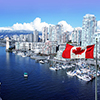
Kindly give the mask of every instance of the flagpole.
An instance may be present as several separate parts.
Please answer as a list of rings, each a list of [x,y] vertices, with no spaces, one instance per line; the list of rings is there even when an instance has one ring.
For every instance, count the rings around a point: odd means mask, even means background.
[[[96,64],[95,68],[96,66],[96,70],[95,83],[95,100],[97,100],[97,37],[96,40]]]

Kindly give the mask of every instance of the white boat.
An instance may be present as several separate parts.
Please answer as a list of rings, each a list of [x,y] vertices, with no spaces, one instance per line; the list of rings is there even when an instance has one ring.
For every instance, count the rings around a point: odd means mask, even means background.
[[[61,69],[66,69],[68,67],[65,65],[60,66],[63,68]]]
[[[44,64],[44,61],[40,60],[39,63]]]
[[[76,74],[76,70],[72,71],[65,72],[70,76],[75,76]]]
[[[71,64],[71,67],[75,67],[75,64]]]
[[[84,80],[85,81],[89,81],[93,79],[88,75],[86,74],[79,74],[79,72],[76,76],[80,79]]]
[[[90,76],[85,74],[83,75],[82,76],[82,80],[87,81],[89,81],[93,78],[89,77]]]
[[[51,66],[52,67],[49,67],[50,70],[54,70],[55,72],[56,68]]]
[[[97,76],[100,76],[100,71],[98,69],[97,74]]]
[[[82,72],[82,71],[78,69],[77,68],[76,73],[81,74]]]
[[[25,71],[24,76],[26,79],[28,76],[28,75]]]
[[[19,52],[16,54],[21,56],[22,54],[22,52]]]
[[[18,52],[14,51],[12,52],[15,54]]]
[[[82,77],[82,74],[77,73],[76,76],[80,79],[82,79],[83,75]]]
[[[45,63],[48,63],[48,60],[44,60]]]
[[[87,73],[91,70],[84,68],[81,69],[82,73]]]
[[[62,69],[59,64],[56,64],[55,66],[56,70],[58,70]]]
[[[60,65],[59,67],[58,65],[58,64],[53,67],[52,66],[48,68],[51,70],[57,71],[61,69]]]
[[[76,75],[76,71],[75,69],[72,73],[72,76],[75,76]]]
[[[67,68],[72,68],[72,66],[71,65],[67,65],[66,64]]]
[[[73,71],[69,71],[65,73],[67,73],[67,75],[72,76],[74,76],[72,72]]]
[[[26,56],[23,52],[21,56],[23,57],[27,57]]]

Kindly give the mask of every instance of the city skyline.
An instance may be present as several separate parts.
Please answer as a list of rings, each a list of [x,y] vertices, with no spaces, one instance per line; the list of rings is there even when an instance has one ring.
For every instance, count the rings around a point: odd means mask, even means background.
[[[89,1],[83,0],[69,0],[71,1],[65,0],[47,0],[49,1],[43,0],[13,0],[0,0],[0,30],[24,30],[33,30],[37,29],[40,31],[41,31],[41,27],[46,26],[48,27],[48,25],[53,24],[53,25],[62,24],[64,25],[66,30],[71,31],[73,30],[71,29],[78,27],[82,27],[83,16],[84,16],[87,14],[91,14],[95,15],[97,22],[98,20],[98,25],[100,29],[100,17],[99,10],[100,6],[99,5],[100,1],[98,0],[91,0],[93,1],[87,0]]]

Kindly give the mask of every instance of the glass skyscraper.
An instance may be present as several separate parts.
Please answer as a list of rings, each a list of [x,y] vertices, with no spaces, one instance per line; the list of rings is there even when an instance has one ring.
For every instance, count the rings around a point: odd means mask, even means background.
[[[72,42],[76,43],[75,42],[78,44],[76,45],[80,45],[81,40],[82,30],[80,27],[78,27],[74,29],[71,34],[72,36]]]
[[[57,41],[59,45],[61,42],[63,30],[63,26],[61,25],[53,25],[55,26],[50,26],[49,29],[49,40],[52,41]]]
[[[97,26],[97,22],[95,16],[90,14],[86,14],[83,19],[82,32],[82,46],[85,46],[93,44],[93,36],[96,31]]]
[[[38,42],[39,37],[39,33],[36,29],[33,33],[34,33],[34,42]]]
[[[42,42],[46,42],[46,41],[48,38],[48,33],[47,35],[48,31],[48,28],[47,27],[43,27],[42,32]]]

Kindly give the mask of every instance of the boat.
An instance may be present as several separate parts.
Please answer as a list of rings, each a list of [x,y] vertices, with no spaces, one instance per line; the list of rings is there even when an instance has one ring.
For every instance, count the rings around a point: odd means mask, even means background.
[[[81,74],[83,72],[79,69],[77,69],[76,72],[77,73]]]
[[[68,67],[65,65],[60,66],[63,68],[61,69],[66,69]]]
[[[72,76],[75,76],[76,75],[76,71],[75,69],[72,73]]]
[[[25,72],[24,75],[25,79],[26,78],[28,77],[28,73]]]
[[[19,51],[18,53],[17,51],[17,55],[21,56],[22,54],[23,53]]]
[[[14,54],[18,53],[16,52],[18,51],[13,51]]]
[[[44,61],[40,60],[39,63],[44,64]]]
[[[92,79],[89,75],[85,74],[82,75],[82,80],[86,81],[90,81]]]
[[[49,69],[52,70],[57,71],[61,69],[62,69],[59,65],[59,64],[54,65],[56,66],[50,66]]]
[[[70,71],[66,72],[68,74],[66,75],[72,76],[72,72]]]
[[[27,57],[26,56],[23,52],[21,56],[23,57]]]
[[[54,70],[55,72],[56,69],[57,68],[52,66],[48,68],[51,70]]]
[[[49,67],[50,71],[51,70],[57,71],[61,69],[60,67]]]
[[[59,64],[57,64],[55,65],[56,71],[62,69]]]
[[[48,63],[48,60],[44,60],[45,63]]]
[[[97,74],[97,76],[100,76],[100,71],[98,69]]]
[[[82,73],[88,73],[90,70],[86,68],[81,68]]]
[[[82,79],[82,74],[77,73],[76,76],[80,79]]]
[[[70,76],[75,76],[76,74],[76,70],[72,71],[65,72]]]

